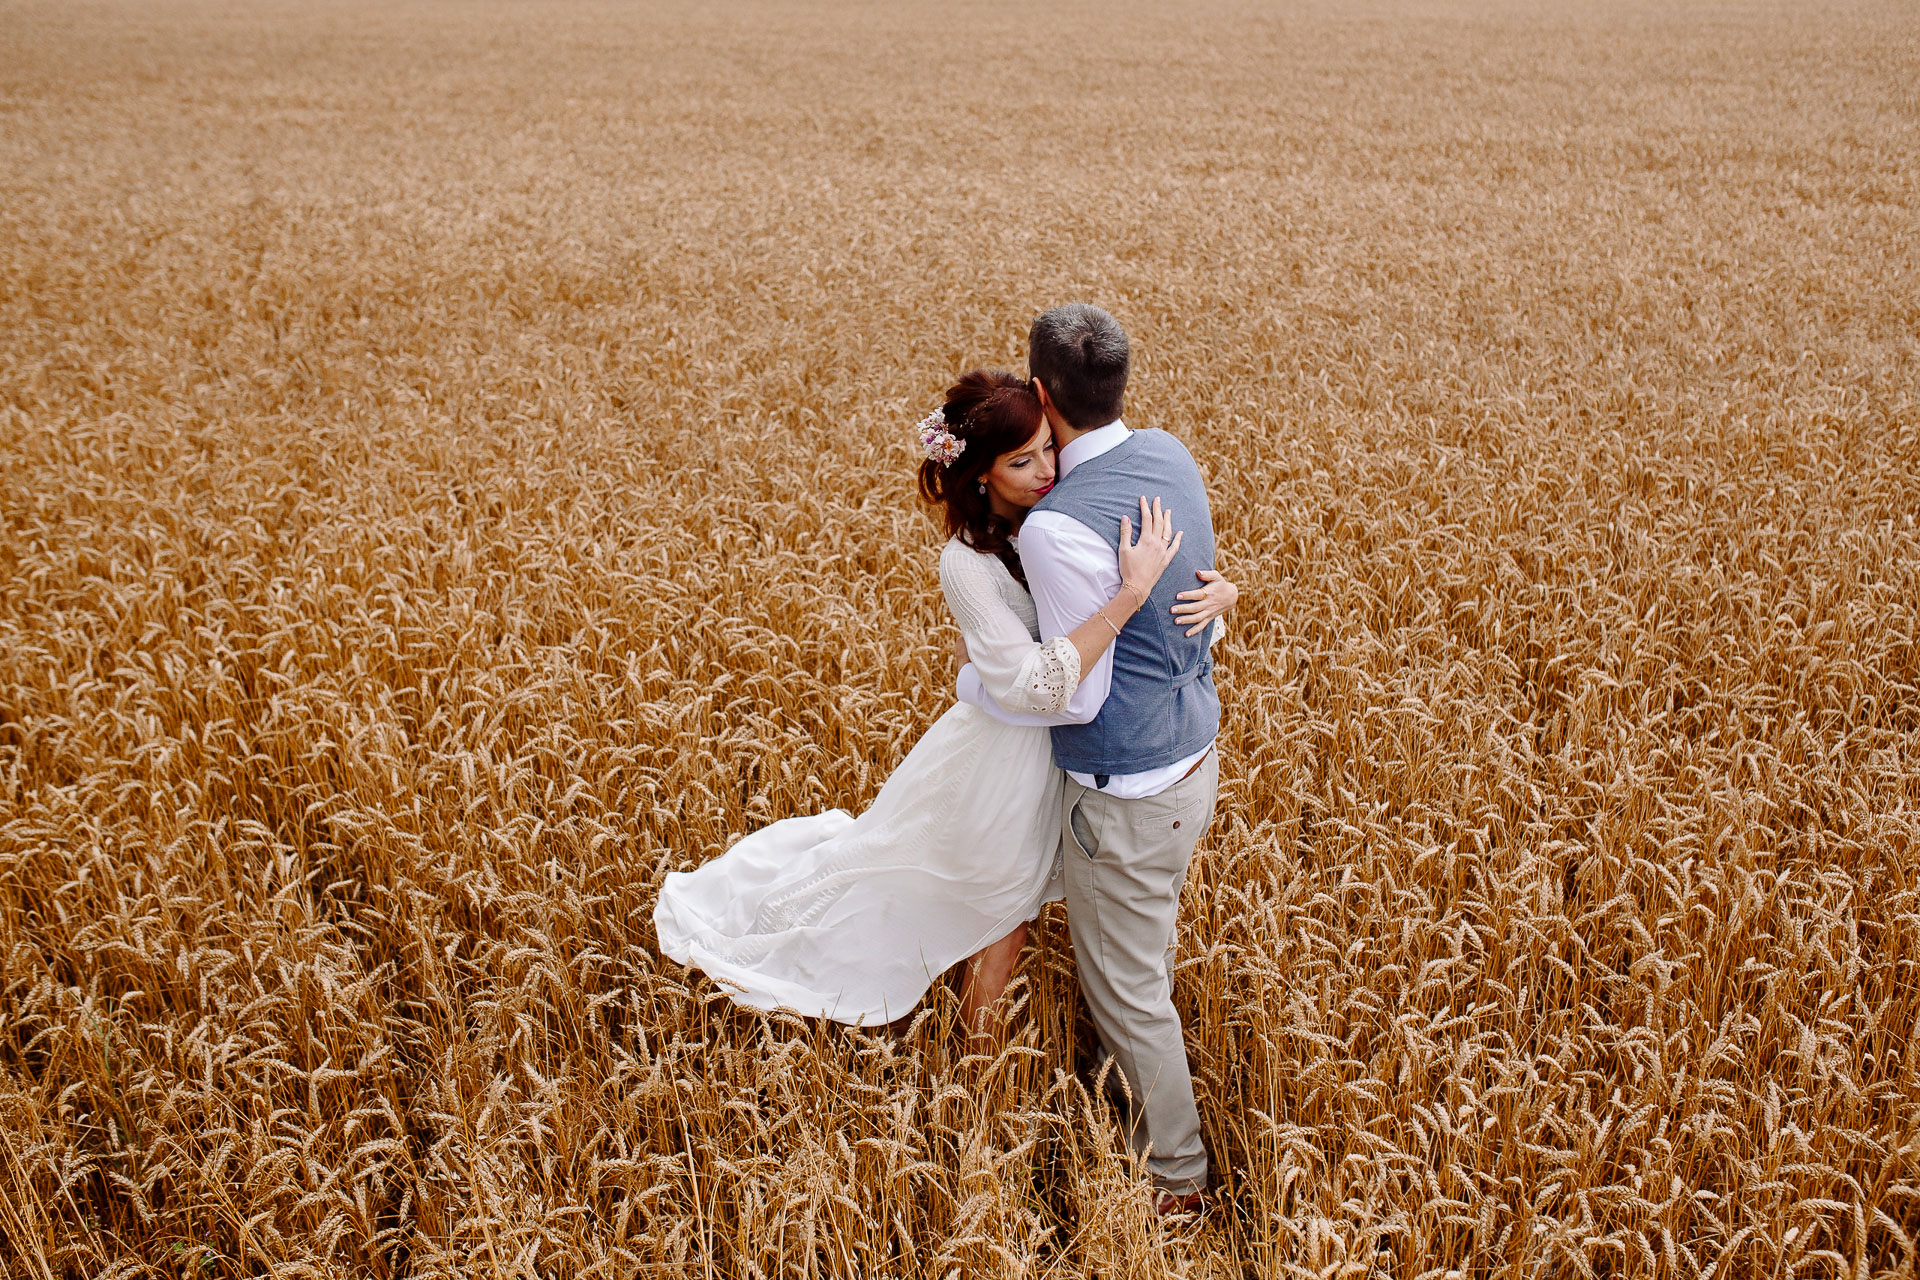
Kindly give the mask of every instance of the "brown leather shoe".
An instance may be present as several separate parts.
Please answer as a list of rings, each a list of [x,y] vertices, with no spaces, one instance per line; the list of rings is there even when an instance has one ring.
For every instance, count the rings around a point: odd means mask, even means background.
[[[1155,1193],[1153,1206],[1156,1217],[1162,1220],[1191,1219],[1195,1223],[1204,1218],[1207,1208],[1204,1194],[1197,1191],[1183,1195],[1161,1190]]]

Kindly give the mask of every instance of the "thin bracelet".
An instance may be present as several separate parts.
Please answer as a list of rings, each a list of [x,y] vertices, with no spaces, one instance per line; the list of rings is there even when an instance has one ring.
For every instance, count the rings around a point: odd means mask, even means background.
[[[1106,622],[1113,631],[1117,639],[1120,635],[1120,630],[1106,614],[1101,610],[1096,615]]]
[[[1136,610],[1145,606],[1148,600],[1148,596],[1132,583],[1123,581],[1122,585],[1122,589],[1133,591],[1136,595],[1140,603],[1135,606]]]

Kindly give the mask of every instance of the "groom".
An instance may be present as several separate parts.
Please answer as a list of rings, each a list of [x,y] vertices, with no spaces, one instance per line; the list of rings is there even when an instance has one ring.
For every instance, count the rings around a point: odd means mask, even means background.
[[[1066,634],[1093,616],[1121,588],[1117,552],[1122,516],[1137,516],[1141,496],[1162,498],[1184,536],[1179,553],[1141,609],[1083,678],[1064,713],[1050,719],[1055,761],[1068,774],[1063,809],[1065,895],[1081,987],[1104,1048],[1132,1095],[1129,1138],[1136,1150],[1147,1150],[1159,1215],[1200,1213],[1208,1170],[1179,1017],[1171,1001],[1170,964],[1175,950],[1178,903],[1192,851],[1213,818],[1218,770],[1214,746],[1221,710],[1211,674],[1209,633],[1189,638],[1170,611],[1198,570],[1214,568],[1214,541],[1204,484],[1188,449],[1163,430],[1130,430],[1120,419],[1129,369],[1129,341],[1116,320],[1099,307],[1077,302],[1049,310],[1032,323],[1028,369],[1058,445],[1058,481],[1025,518],[1018,547],[1045,640]],[[962,680],[962,696],[988,706],[984,695]]]

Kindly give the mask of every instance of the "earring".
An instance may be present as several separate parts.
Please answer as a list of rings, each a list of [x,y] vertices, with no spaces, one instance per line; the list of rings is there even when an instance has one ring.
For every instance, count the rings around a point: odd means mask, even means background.
[[[987,492],[987,488],[983,481],[977,484],[977,490],[980,495],[984,496]]]

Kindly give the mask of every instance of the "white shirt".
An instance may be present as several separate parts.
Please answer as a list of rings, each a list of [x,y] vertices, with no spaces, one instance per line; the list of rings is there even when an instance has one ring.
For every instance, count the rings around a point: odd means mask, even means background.
[[[1018,548],[1037,610],[1043,641],[1066,635],[1109,603],[1120,590],[1121,576],[1113,545],[1079,521],[1058,512],[1032,511],[1022,526]],[[1054,715],[1017,714],[1005,711],[985,692],[971,664],[961,669],[956,695],[1006,722],[1031,725],[1086,724],[1097,716],[1111,690],[1113,653],[1111,644],[1091,669],[1085,671],[1065,709]],[[1156,795],[1184,777],[1213,748],[1211,743],[1200,751],[1168,766],[1138,773],[1109,775],[1101,793],[1128,800]],[[1120,420],[1077,437],[1057,454],[1058,477],[1062,482],[1075,467],[1120,445],[1131,433]],[[1097,787],[1094,776],[1070,771],[1069,775],[1086,787]]]

